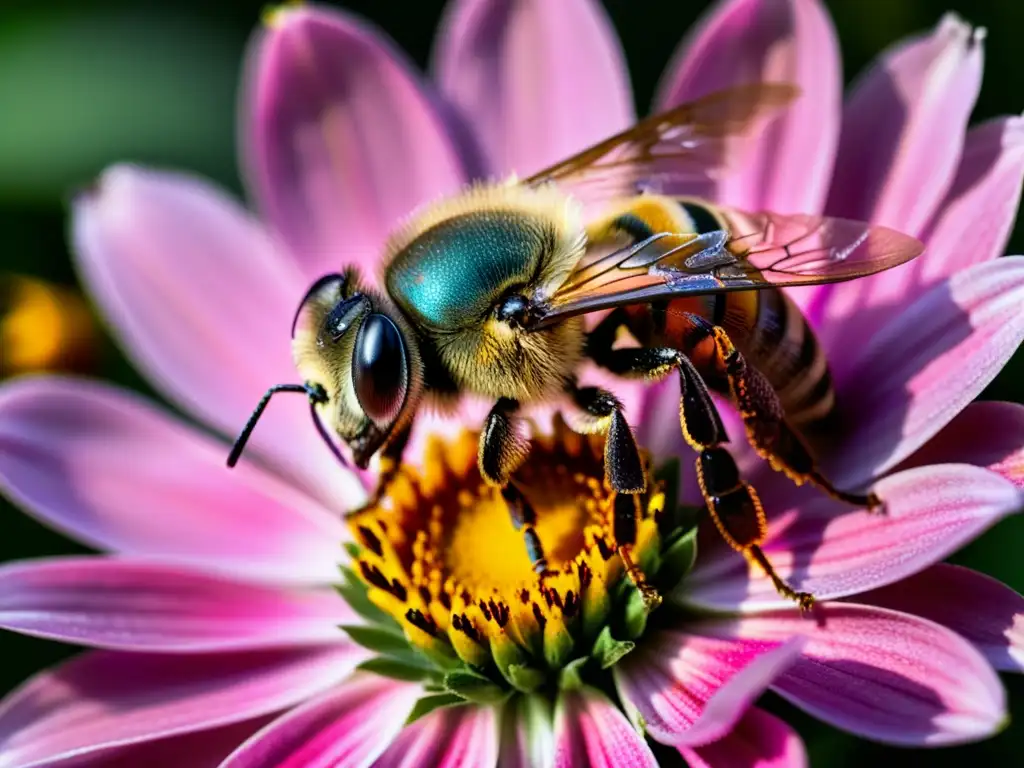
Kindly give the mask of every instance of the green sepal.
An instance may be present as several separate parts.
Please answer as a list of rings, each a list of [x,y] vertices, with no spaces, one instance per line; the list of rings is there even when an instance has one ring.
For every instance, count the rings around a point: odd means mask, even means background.
[[[581,632],[584,643],[589,643],[595,638],[606,624],[611,610],[611,600],[607,589],[587,588],[584,592],[582,599],[581,614]]]
[[[607,669],[613,666],[623,657],[635,648],[635,643],[631,641],[616,640],[612,636],[610,627],[605,626],[594,645],[591,655],[602,669]]]
[[[575,690],[583,687],[584,683],[582,676],[583,670],[589,661],[589,657],[579,657],[566,664],[560,671],[559,680],[559,688],[563,690]]]
[[[358,614],[372,623],[397,628],[397,622],[382,610],[369,599],[366,586],[352,570],[346,566],[340,566],[343,580],[340,584],[335,585],[335,589],[348,605]]]
[[[413,650],[404,634],[384,627],[355,625],[340,625],[339,629],[343,631],[356,643],[374,652],[390,656],[408,656],[412,654]]]
[[[407,719],[405,724],[409,725],[421,718],[440,708],[465,704],[466,702],[462,697],[449,693],[440,693],[438,694],[424,697],[419,699],[414,706]]]
[[[375,657],[358,665],[357,669],[363,670],[392,679],[414,682],[426,680],[433,674],[433,670],[424,664],[422,665],[402,659],[383,657]]]
[[[361,554],[361,548],[354,542],[348,541],[343,543],[343,547],[351,558],[355,560],[359,558]]]
[[[574,638],[565,625],[561,622],[550,621],[545,628],[544,635],[544,654],[545,660],[549,667],[554,670],[561,669],[572,652],[574,644]]]
[[[451,646],[446,643],[435,643],[430,646],[415,646],[416,650],[442,670],[447,671],[459,670],[465,666],[455,653]]]
[[[672,590],[691,570],[696,560],[697,554],[697,537],[698,529],[695,525],[680,535],[662,552],[661,565],[653,581],[659,590],[666,593]]]
[[[545,683],[547,676],[544,672],[534,667],[524,664],[513,664],[508,666],[505,675],[510,684],[518,690],[524,693],[531,693],[535,691]]]
[[[481,704],[494,704],[502,702],[509,696],[511,692],[501,687],[486,677],[467,670],[462,670],[448,673],[444,679],[444,684],[447,691],[469,701]]]
[[[640,591],[633,587],[629,592],[627,596],[623,614],[623,629],[627,638],[634,640],[642,636],[646,627],[649,610]]]

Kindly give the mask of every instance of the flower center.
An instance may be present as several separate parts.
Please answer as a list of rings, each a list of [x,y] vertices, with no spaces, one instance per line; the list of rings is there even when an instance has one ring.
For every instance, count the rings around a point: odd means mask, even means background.
[[[477,434],[466,432],[448,442],[433,437],[428,444],[422,469],[402,467],[385,500],[351,521],[357,545],[356,568],[371,601],[398,623],[413,646],[446,669],[461,662],[478,671],[496,668],[495,678],[521,690],[532,690],[571,659],[587,655],[603,629],[617,622],[622,632],[638,634],[637,628],[623,628],[623,610],[631,604],[643,627],[647,609],[626,575],[613,534],[614,493],[604,481],[603,438],[576,434],[556,417],[552,435],[535,437],[529,458],[516,473],[516,481],[536,512],[536,528],[549,568],[540,576],[532,567],[521,532],[514,527],[501,494],[482,479],[477,468]],[[662,561],[665,494],[654,480],[643,497],[633,557],[649,577]]]

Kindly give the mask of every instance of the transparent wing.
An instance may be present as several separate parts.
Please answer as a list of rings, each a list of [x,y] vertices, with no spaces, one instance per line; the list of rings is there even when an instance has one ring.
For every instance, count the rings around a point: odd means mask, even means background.
[[[645,240],[583,263],[538,310],[534,324],[538,328],[565,317],[617,306],[691,295],[844,281],[889,269],[912,259],[922,252],[923,246],[917,239],[888,228],[850,220],[800,214],[750,213],[717,208],[728,228],[699,234],[659,233]]]
[[[708,182],[738,163],[742,153],[742,138],[750,134],[758,124],[792,102],[800,94],[797,86],[781,83],[757,83],[723,90],[643,120],[631,128],[525,179],[523,184],[536,185],[554,182],[585,202],[592,203],[632,194],[642,188],[670,192],[686,182]]]

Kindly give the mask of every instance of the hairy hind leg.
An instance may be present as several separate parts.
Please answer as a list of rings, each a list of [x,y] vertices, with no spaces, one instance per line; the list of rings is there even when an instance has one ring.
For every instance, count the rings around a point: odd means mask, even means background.
[[[837,500],[874,510],[882,506],[875,493],[859,494],[838,489],[821,473],[804,441],[787,423],[779,397],[764,375],[749,365],[732,343],[727,333],[723,328],[709,324],[701,318],[694,317],[695,328],[709,335],[715,346],[716,364],[720,373],[727,377],[733,399],[743,420],[748,440],[757,453],[771,465],[773,469],[783,473],[798,485],[809,482]]]

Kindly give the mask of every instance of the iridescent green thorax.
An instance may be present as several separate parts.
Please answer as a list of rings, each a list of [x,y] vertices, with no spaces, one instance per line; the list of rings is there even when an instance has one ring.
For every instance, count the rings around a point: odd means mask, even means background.
[[[388,293],[415,322],[436,329],[457,329],[483,321],[496,300],[511,287],[525,284],[535,276],[545,255],[554,249],[555,233],[548,222],[520,211],[491,210],[466,213],[447,219],[426,230],[395,255],[384,275]]]

